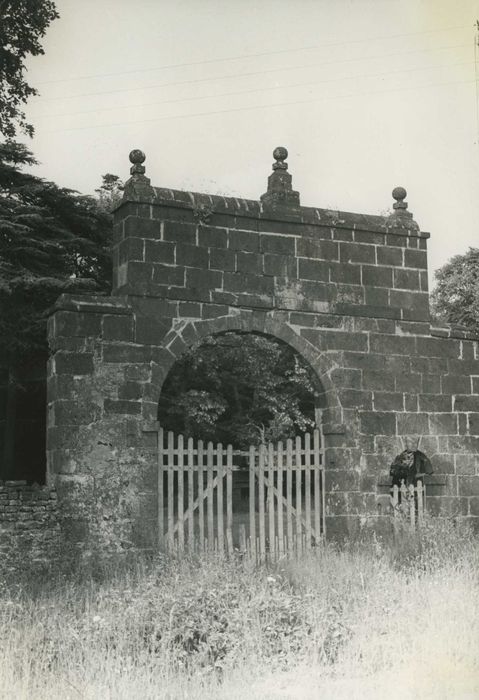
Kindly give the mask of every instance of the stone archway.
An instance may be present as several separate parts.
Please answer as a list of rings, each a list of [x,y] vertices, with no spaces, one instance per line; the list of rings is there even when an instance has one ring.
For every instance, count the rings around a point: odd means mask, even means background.
[[[312,371],[308,375],[312,401],[308,417],[314,420],[286,436],[284,431],[275,438],[248,428],[255,419],[249,415],[245,424],[240,416],[249,409],[244,406],[232,423],[230,414],[226,431],[219,424],[211,431],[207,423],[202,428],[185,425],[175,410],[175,420],[169,421],[166,405],[175,406],[175,399],[170,394],[162,414],[158,416],[158,504],[158,540],[162,548],[179,552],[201,552],[212,548],[222,552],[239,551],[261,562],[265,558],[272,561],[288,553],[306,551],[320,545],[325,536],[325,449],[321,428],[323,411],[328,411],[328,395],[318,375],[318,363],[328,381],[328,363],[322,363],[319,356],[314,370],[311,363],[317,355],[309,352],[307,364]],[[304,358],[297,350],[300,345],[307,353],[309,343],[296,342],[293,348],[295,334],[281,322],[275,324],[267,323],[265,316],[253,323],[251,315],[242,313],[229,318],[218,318],[213,322],[179,323],[167,339],[167,344],[159,349],[161,366],[153,373],[163,378],[162,392],[176,365],[188,353],[188,361],[179,365],[187,375],[192,353],[206,339],[226,334],[263,336],[291,349],[297,357]],[[184,384],[182,391],[191,386],[200,389],[197,381],[190,376],[191,383]],[[201,389],[209,390],[208,382],[201,382]],[[230,367],[220,362],[221,371]],[[168,346],[173,351],[165,356]],[[228,396],[220,389],[220,396]],[[181,399],[183,410],[188,410]]]
[[[330,374],[335,368],[335,364],[309,341],[302,337],[282,318],[276,318],[274,313],[261,313],[244,310],[235,310],[234,314],[209,320],[199,321],[184,320],[177,322],[172,330],[165,337],[163,344],[158,349],[158,359],[153,361],[151,377],[152,382],[151,395],[156,400],[160,395],[163,383],[175,363],[185,352],[206,337],[227,332],[256,333],[278,340],[290,346],[311,368],[316,379],[315,388],[319,393],[321,445],[323,452],[325,470],[325,499],[327,528],[333,537],[338,530],[343,535],[348,525],[344,512],[339,512],[342,517],[338,520],[335,512],[338,496],[328,492],[328,488],[336,492],[341,483],[327,472],[328,465],[335,469],[338,462],[337,455],[342,455],[346,438],[345,434],[346,430],[342,422],[342,410],[339,393]],[[153,421],[157,416],[150,415]],[[342,478],[341,472],[338,478]]]
[[[324,389],[328,515],[343,535],[359,525],[377,520],[380,489],[402,437],[422,435],[433,464],[438,466],[436,510],[456,510],[464,517],[478,518],[474,492],[479,477],[469,473],[477,451],[479,396],[470,376],[479,376],[479,363],[472,339],[451,329],[430,329],[427,284],[427,233],[421,232],[407,209],[405,189],[394,189],[394,212],[389,218],[301,206],[289,175],[285,149],[276,149],[267,192],[257,201],[152,187],[145,174],[144,153],[131,152],[132,171],[116,214],[113,250],[113,293],[111,297],[62,297],[50,322],[50,351],[48,392],[48,480],[58,486],[61,500],[82,524],[78,531],[89,529],[82,516],[84,503],[95,498],[100,484],[111,494],[108,478],[116,468],[121,472],[116,502],[127,506],[114,512],[131,541],[152,540],[156,506],[151,486],[156,466],[145,432],[148,422],[155,422],[159,393],[169,369],[186,348],[208,335],[229,331],[264,333],[289,344],[311,365]]]
[[[186,350],[208,336],[230,331],[249,333],[259,333],[281,341],[292,347],[310,366],[318,382],[316,386],[322,398],[323,420],[327,423],[339,423],[341,419],[341,407],[337,391],[330,377],[330,373],[334,366],[330,360],[286,323],[267,313],[261,314],[238,309],[237,313],[216,319],[193,322],[188,320],[181,321],[168,333],[158,351],[159,361],[153,360],[152,377],[152,384],[159,397],[163,383],[171,368]]]

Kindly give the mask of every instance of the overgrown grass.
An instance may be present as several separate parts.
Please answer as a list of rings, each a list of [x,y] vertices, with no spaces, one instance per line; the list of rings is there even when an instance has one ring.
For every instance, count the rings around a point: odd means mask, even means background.
[[[256,567],[246,562],[222,560],[214,557],[176,561],[139,562],[96,578],[81,572],[68,576],[57,574],[40,586],[29,578],[6,582],[0,592],[0,697],[36,699],[48,698],[286,698],[479,698],[479,544],[471,534],[442,521],[428,521],[420,536],[400,532],[395,543],[387,545],[374,538],[354,542],[341,550],[328,546],[297,561],[285,560],[273,567]]]

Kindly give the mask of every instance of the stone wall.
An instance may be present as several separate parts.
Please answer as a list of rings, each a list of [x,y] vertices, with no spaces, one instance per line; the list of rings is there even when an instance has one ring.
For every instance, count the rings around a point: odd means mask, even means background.
[[[82,543],[95,541],[115,549],[155,545],[157,501],[154,424],[162,383],[177,358],[191,345],[210,334],[233,330],[265,333],[290,344],[311,364],[323,388],[321,403],[326,447],[327,531],[343,533],[380,517],[389,465],[407,441],[417,443],[432,461],[435,471],[428,486],[429,511],[474,520],[479,517],[479,357],[478,341],[458,329],[430,328],[427,289],[427,233],[422,233],[407,210],[405,190],[396,187],[394,211],[389,217],[361,215],[299,206],[283,157],[276,157],[267,192],[259,202],[153,188],[145,176],[141,158],[133,156],[132,175],[115,216],[114,291],[112,298],[62,296],[50,321],[48,480],[57,485],[71,535]]]
[[[428,323],[429,318],[426,245],[430,234],[411,229],[389,228],[383,217],[334,212],[304,207],[281,216],[277,209],[266,209],[258,202],[180,192],[155,188],[151,204],[128,202],[116,212],[114,256],[114,293],[118,294],[183,302],[181,309],[186,317],[198,317],[201,303],[210,305],[203,310],[211,316],[226,313],[229,306],[349,315]],[[212,212],[204,223],[195,213],[208,205]]]
[[[60,544],[60,529],[58,515],[57,493],[54,488],[45,486],[29,485],[24,481],[6,481],[0,483],[0,553],[1,561],[0,568],[15,568],[20,564],[34,565],[52,562],[57,558]]]

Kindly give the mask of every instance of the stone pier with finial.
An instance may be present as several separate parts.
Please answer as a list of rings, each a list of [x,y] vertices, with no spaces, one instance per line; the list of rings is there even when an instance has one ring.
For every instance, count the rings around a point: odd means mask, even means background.
[[[85,551],[96,542],[107,548],[155,547],[157,511],[157,467],[153,432],[162,385],[171,367],[184,351],[206,336],[227,331],[263,333],[289,344],[308,361],[318,376],[318,401],[326,450],[326,487],[327,531],[331,537],[346,535],[360,527],[381,527],[390,463],[406,441],[421,439],[421,449],[430,460],[435,473],[427,478],[429,510],[475,521],[479,518],[479,361],[477,341],[461,329],[430,325],[427,271],[427,233],[420,230],[407,206],[405,188],[395,187],[390,216],[353,213],[302,205],[288,168],[286,148],[278,147],[273,152],[274,163],[265,192],[257,201],[153,187],[146,173],[148,161],[139,149],[130,153],[131,169],[122,201],[114,213],[113,290],[111,297],[62,295],[50,320],[48,480],[59,489],[65,531]],[[105,518],[97,520],[104,501]]]
[[[264,206],[285,206],[289,208],[299,207],[300,203],[299,192],[292,190],[292,177],[288,172],[288,164],[285,162],[288,157],[288,152],[286,148],[282,147],[277,147],[273,152],[273,157],[275,161],[272,174],[268,177],[268,183],[267,192],[260,197],[261,201]]]

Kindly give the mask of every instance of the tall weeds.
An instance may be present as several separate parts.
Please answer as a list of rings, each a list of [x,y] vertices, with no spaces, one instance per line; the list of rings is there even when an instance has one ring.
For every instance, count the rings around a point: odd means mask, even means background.
[[[137,561],[125,567],[92,576],[92,572],[56,573],[40,586],[28,578],[4,583],[0,593],[0,697],[37,699],[48,698],[171,698],[298,697],[385,697],[394,697],[394,687],[402,688],[403,698],[411,685],[411,697],[460,698],[479,689],[479,565],[479,545],[471,534],[439,521],[431,521],[415,536],[405,531],[390,545],[373,538],[357,541],[342,549],[327,546],[297,561],[285,559],[274,566],[257,567],[247,562],[225,560],[214,556],[179,561],[161,558],[155,561]]]

